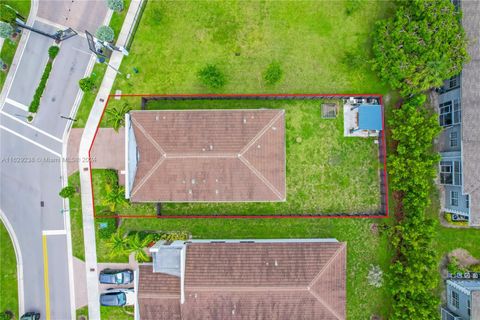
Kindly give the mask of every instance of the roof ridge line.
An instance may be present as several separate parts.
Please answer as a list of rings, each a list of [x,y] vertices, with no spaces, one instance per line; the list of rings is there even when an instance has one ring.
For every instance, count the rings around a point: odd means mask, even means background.
[[[345,243],[340,243],[342,244],[341,247],[337,249],[335,253],[323,267],[312,280],[308,285],[308,289],[309,288],[315,284],[319,279],[322,275],[325,270],[327,269],[340,253],[342,251],[345,249],[346,245]]]
[[[248,167],[265,185],[281,200],[283,200],[282,194],[277,190],[267,178],[250,163],[247,159],[242,156],[244,155],[238,154],[238,159]]]
[[[163,149],[155,140],[151,135],[147,133],[145,129],[136,119],[131,117],[131,120],[134,124],[142,133],[147,139],[150,143],[152,143],[157,150],[163,155],[166,155],[166,153]]]
[[[131,197],[137,193],[138,191],[146,182],[160,166],[164,161],[165,159],[165,157],[163,156],[159,158],[159,159],[155,164],[139,183],[132,191],[130,197]]]
[[[239,286],[233,287],[229,286],[223,287],[219,287],[197,286],[199,287],[193,286],[187,286],[186,291],[205,291],[203,292],[228,291],[245,292],[247,291],[252,292],[252,291],[256,292],[267,291],[309,291],[308,288],[302,285],[303,286],[255,286],[237,287]]]
[[[239,155],[242,155],[248,151],[252,145],[262,137],[271,125],[275,122],[283,115],[284,115],[284,111],[285,110],[281,109],[280,110],[254,137],[240,150]]]
[[[333,315],[339,320],[345,320],[345,318],[339,315],[331,308],[329,304],[328,304],[314,291],[310,290],[310,287],[307,288],[307,289],[309,293],[313,296]]]
[[[165,158],[168,159],[176,159],[195,158],[236,158],[239,156],[235,153],[226,153],[214,155],[200,154],[194,154],[182,156],[177,153],[177,156],[174,152],[173,155],[169,154],[165,154]]]

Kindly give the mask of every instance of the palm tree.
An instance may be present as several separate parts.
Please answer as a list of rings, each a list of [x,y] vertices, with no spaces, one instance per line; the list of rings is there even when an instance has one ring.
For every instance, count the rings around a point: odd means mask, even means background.
[[[117,207],[118,206],[122,206],[124,205],[128,202],[125,198],[125,190],[123,186],[121,186],[106,184],[105,187],[105,194],[103,197],[102,204],[109,207],[110,212],[115,212]]]
[[[114,130],[118,132],[119,128],[125,125],[125,114],[129,112],[131,109],[128,103],[124,103],[121,107],[114,107],[110,109],[107,109],[106,112],[109,116],[108,120],[106,121],[112,123]]]
[[[128,246],[129,250],[131,253],[135,253],[135,257],[138,262],[145,262],[149,261],[149,257],[145,250],[145,249],[150,243],[153,239],[152,235],[148,235],[142,239],[139,234],[140,233],[135,233],[135,235],[131,236],[128,237]]]
[[[130,251],[129,248],[129,240],[125,235],[123,231],[119,229],[118,231],[111,235],[111,236],[108,242],[107,241],[107,246],[110,250],[110,255],[111,257],[128,255]]]

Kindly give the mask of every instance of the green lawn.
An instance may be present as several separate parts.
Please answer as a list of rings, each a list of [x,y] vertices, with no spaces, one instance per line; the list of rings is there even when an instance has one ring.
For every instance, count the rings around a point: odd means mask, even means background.
[[[370,68],[370,33],[376,21],[387,15],[392,6],[391,2],[381,1],[365,2],[346,0],[340,1],[156,1],[148,1],[128,57],[124,58],[112,92],[118,89],[125,93],[332,93],[377,93],[390,95],[389,89],[381,84]],[[366,277],[371,264],[379,264],[385,271],[390,261],[386,237],[374,235],[370,230],[372,220],[358,219],[254,219],[242,220],[208,219],[125,219],[121,222],[125,230],[187,231],[195,238],[314,238],[332,237],[348,242],[348,319],[369,319],[372,314],[387,315],[390,298],[386,288],[375,289],[367,284]],[[351,203],[340,203],[332,196],[348,197],[348,191],[341,194],[338,190],[350,190],[348,184],[356,179],[355,175],[360,173],[357,181],[372,182],[375,195],[362,194],[363,203],[370,207],[378,202],[376,180],[372,181],[371,163],[365,172],[356,164],[341,167],[350,171],[339,175],[340,170],[331,165],[357,159],[360,163],[373,158],[374,147],[372,141],[357,139],[349,141],[338,138],[339,120],[321,121],[319,110],[306,105],[300,106],[296,112],[288,112],[294,108],[287,103],[283,106],[287,111],[287,149],[299,151],[297,157],[291,152],[286,164],[297,173],[287,175],[288,184],[298,184],[298,190],[288,187],[288,197],[297,192],[298,196],[288,209],[304,210],[306,206],[312,208],[312,195],[302,198],[303,187],[333,187],[334,193],[313,199],[321,209],[332,210],[348,207]],[[223,89],[211,90],[201,85],[196,76],[197,71],[208,63],[217,64],[226,75],[227,83]],[[300,169],[312,170],[308,152],[312,152],[322,165],[330,166],[329,177],[341,177],[338,183],[328,185],[329,181],[311,177],[301,178]],[[266,85],[262,77],[265,70],[272,61],[278,61],[283,71],[282,81],[273,86]],[[81,107],[75,125],[81,127],[85,124],[93,100]],[[109,260],[104,240],[97,239],[99,261]],[[163,206],[163,213],[176,211],[180,206]],[[94,172],[94,189],[103,180]],[[240,209],[255,211],[265,208],[256,206]],[[153,211],[153,206],[146,206],[137,212]],[[354,152],[356,144],[361,144],[362,153]],[[349,15],[346,11],[354,6],[358,10]],[[101,196],[97,196],[95,206],[101,205]],[[302,143],[295,144],[297,135],[302,137]],[[130,213],[138,207],[127,207]],[[315,174],[320,175],[319,169],[315,168]]]
[[[214,101],[196,100],[197,101],[153,101],[146,106],[150,109],[185,109],[218,108],[240,109],[249,108],[283,108],[286,112],[286,157],[287,197],[286,202],[242,203],[162,203],[162,215],[222,214],[227,215],[295,214],[378,213],[380,208],[378,145],[374,143],[374,138],[347,138],[343,136],[343,113],[341,109],[336,119],[321,119],[321,100],[286,100],[280,101],[246,100],[218,100]],[[124,98],[120,100],[111,100],[111,104],[127,104],[136,108],[140,107],[139,98]],[[134,205],[120,209],[119,213],[125,215],[138,214]],[[149,211],[140,214],[155,214],[154,206],[142,206]],[[105,115],[104,124],[108,123],[108,115]],[[342,101],[336,101],[340,106]]]
[[[100,306],[101,320],[131,320],[135,316],[131,315],[134,311],[134,307],[117,308],[119,307],[108,307]],[[77,310],[76,315],[78,320],[80,316],[88,316],[88,307],[84,307]]]
[[[223,2],[189,1],[149,1],[134,39],[129,56],[124,59],[120,71],[130,74],[135,66],[140,72],[129,79],[119,76],[113,90],[120,89],[125,93],[194,93],[211,91],[198,83],[196,71],[208,63],[217,64],[227,75],[227,86],[221,91],[239,93],[278,92],[301,93],[307,92],[326,93],[355,92],[386,93],[388,88],[381,85],[366,62],[369,58],[369,35],[375,21],[384,16],[391,7],[391,3],[384,1],[361,2],[355,13],[347,15],[346,10],[351,1],[227,1]],[[271,61],[277,61],[283,70],[283,80],[275,86],[269,86],[264,83],[262,75]]]
[[[16,315],[18,315],[18,296],[17,273],[17,267],[15,251],[9,234],[4,225],[0,221],[0,313],[8,310],[12,311]]]
[[[371,223],[380,223],[384,220],[356,219],[258,219],[128,219],[124,219],[121,224],[125,231],[140,231],[144,230],[163,231],[187,231],[196,239],[233,239],[266,238],[336,238],[341,241],[347,241],[348,245],[347,284],[347,306],[349,319],[368,319],[373,314],[379,314],[384,316],[387,314],[390,298],[385,287],[378,289],[368,285],[366,278],[371,264],[381,266],[384,271],[388,267],[391,258],[388,249],[388,242],[385,236],[377,235],[370,231]],[[125,258],[113,259],[108,255],[107,240],[97,237],[97,253],[99,261],[125,261]],[[75,245],[76,240],[74,235],[79,235],[78,229],[82,225],[72,224],[72,236]],[[74,212],[81,209],[71,207]],[[74,245],[74,256],[76,254]]]
[[[16,51],[20,37],[16,37],[18,38],[13,41],[5,39],[3,46],[0,53],[0,58],[10,67],[12,61]],[[30,0],[24,1],[26,0],[1,0],[0,3],[5,4],[10,6],[16,10],[23,16],[27,19],[30,9]],[[2,89],[7,75],[8,74],[0,70],[0,90]]]

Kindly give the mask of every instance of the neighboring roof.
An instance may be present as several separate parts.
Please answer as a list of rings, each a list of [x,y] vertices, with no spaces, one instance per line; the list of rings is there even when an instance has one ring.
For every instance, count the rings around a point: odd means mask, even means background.
[[[382,122],[382,113],[380,105],[359,105],[359,120],[358,125],[360,130],[382,130],[383,127]]]
[[[469,42],[469,46],[468,51],[471,58],[470,62],[463,67],[461,82],[462,124],[463,189],[463,192],[470,195],[470,225],[475,226],[480,226],[480,125],[480,47],[479,43],[480,33],[480,1],[462,1],[461,3],[463,14],[462,23],[466,32]]]
[[[271,320],[284,319],[319,319],[328,320],[346,319],[346,244],[338,242],[309,242],[236,243],[187,243],[186,252],[186,268],[184,278],[184,288],[185,300],[183,304],[177,299],[180,308],[179,313],[169,315],[173,319],[220,319],[224,320],[235,319],[267,319]],[[161,298],[156,300],[143,301],[144,294],[140,285],[139,291],[140,315],[141,319],[160,319],[145,311],[155,309],[162,314],[172,308],[171,302]],[[142,280],[142,272],[138,281],[162,281],[150,278]],[[155,306],[146,307],[151,304]]]
[[[217,202],[240,201],[284,201],[286,192],[285,181],[285,127],[284,110],[272,109],[252,109],[248,110],[230,110],[134,111],[130,112],[130,118],[138,150],[138,165],[129,198],[135,202],[159,201],[164,202],[193,202],[198,201]]]
[[[152,273],[152,265],[139,265],[139,280],[138,284],[137,295],[139,310],[142,319],[161,320],[175,320],[180,319],[180,278],[175,276],[161,273]]]

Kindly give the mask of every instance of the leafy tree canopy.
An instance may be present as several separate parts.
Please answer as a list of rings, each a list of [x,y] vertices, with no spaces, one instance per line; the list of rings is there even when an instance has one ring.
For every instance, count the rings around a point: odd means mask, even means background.
[[[0,37],[3,38],[7,39],[10,38],[14,31],[14,28],[8,23],[1,21],[0,22]]]
[[[111,42],[114,40],[115,35],[113,29],[108,26],[104,25],[102,26],[100,26],[96,31],[96,35],[95,33],[96,38],[102,41]]]
[[[124,1],[122,0],[107,0],[107,7],[110,9],[114,11],[121,12],[124,8]]]
[[[441,85],[443,80],[460,73],[463,65],[468,59],[466,35],[460,23],[461,13],[457,12],[449,0],[415,0],[400,2],[394,17],[381,21],[376,24],[373,36],[373,51],[374,55],[373,68],[379,73],[382,80],[389,83],[393,87],[401,90],[402,94],[412,94],[421,92]]]

